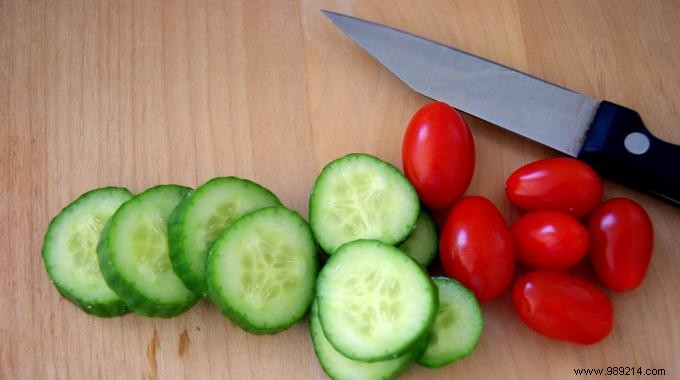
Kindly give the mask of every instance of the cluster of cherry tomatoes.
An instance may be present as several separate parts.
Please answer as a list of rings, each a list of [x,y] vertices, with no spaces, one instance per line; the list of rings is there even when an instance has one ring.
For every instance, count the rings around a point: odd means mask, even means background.
[[[513,302],[518,315],[528,326],[549,337],[584,344],[592,344],[605,338],[611,330],[613,322],[613,308],[608,296],[593,282],[574,275],[574,268],[589,261],[602,285],[612,290],[623,291],[636,288],[644,279],[652,252],[653,234],[651,221],[644,209],[631,199],[618,198],[602,202],[602,179],[587,165],[573,158],[554,158],[537,161],[519,168],[506,181],[506,195],[510,203],[522,211],[523,215],[510,226],[492,202],[482,196],[463,196],[472,178],[475,164],[475,155],[473,138],[465,122],[456,111],[444,103],[434,102],[424,106],[414,115],[405,132],[402,149],[403,170],[416,189],[423,203],[436,213],[446,210],[439,246],[440,260],[445,274],[457,280],[474,292],[480,301],[490,300],[498,297],[512,286]],[[516,274],[517,261],[525,269],[521,275]]]

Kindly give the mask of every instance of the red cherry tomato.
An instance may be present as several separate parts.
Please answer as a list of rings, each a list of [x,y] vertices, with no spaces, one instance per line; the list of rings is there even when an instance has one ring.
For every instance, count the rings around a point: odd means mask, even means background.
[[[512,242],[510,231],[505,221],[495,206],[486,198],[475,196],[466,196],[456,203],[447,217],[440,241],[440,256],[442,265],[447,276],[454,278],[473,291],[480,301],[493,299],[499,296],[511,283],[515,265]]]
[[[566,212],[578,218],[585,216],[599,203],[602,197],[602,183],[595,171],[586,164],[573,158],[552,158],[536,161],[519,168],[510,175],[506,183],[506,194],[511,203],[524,210],[549,210]]]
[[[514,223],[511,230],[518,260],[527,265],[540,269],[567,269],[577,264],[587,253],[589,245],[588,231],[578,220],[567,214],[554,211],[535,211],[524,215]]]
[[[598,288],[586,282],[557,271],[537,271],[528,273],[517,279],[513,287],[513,301],[516,311],[524,323],[538,332],[551,338],[583,344],[593,344],[605,338],[611,331],[613,324],[613,307],[607,296]]]
[[[642,207],[633,201],[628,199],[619,198],[609,200],[598,206],[588,219],[588,228],[591,240],[590,258],[594,269],[599,278],[608,288],[618,291],[630,290],[637,287],[644,279],[651,257],[653,246],[653,230],[651,221],[648,215]]]
[[[403,139],[402,152],[402,161],[405,174],[416,189],[423,203],[434,209],[442,209],[448,207],[463,194],[469,185],[474,171],[475,159],[474,142],[468,126],[459,114],[447,104],[439,102],[432,102],[419,109],[412,118],[407,128]]]

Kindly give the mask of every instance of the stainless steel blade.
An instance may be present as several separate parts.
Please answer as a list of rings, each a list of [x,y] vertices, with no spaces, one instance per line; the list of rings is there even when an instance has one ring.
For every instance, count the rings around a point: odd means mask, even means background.
[[[414,90],[428,97],[445,102],[460,110],[575,157],[579,152],[600,101],[510,68],[436,42],[380,24],[328,11],[323,11],[329,19],[369,53]]]

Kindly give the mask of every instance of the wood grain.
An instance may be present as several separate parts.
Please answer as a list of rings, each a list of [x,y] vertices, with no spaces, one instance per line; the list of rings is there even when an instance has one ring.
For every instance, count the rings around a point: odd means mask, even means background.
[[[369,152],[399,165],[402,132],[412,113],[427,100],[407,88],[325,20],[318,9],[325,8],[392,25],[476,53],[581,92],[618,102],[639,111],[655,135],[680,144],[680,52],[676,41],[680,31],[680,3],[672,1],[615,0],[591,1],[470,0],[442,1],[261,1],[171,0],[121,1],[0,0],[0,312],[0,379],[209,378],[323,378],[303,323],[275,336],[254,336],[240,331],[205,301],[178,318],[163,320],[132,315],[107,320],[88,316],[59,296],[47,276],[39,253],[48,220],[77,195],[96,186],[120,185],[137,192],[160,182],[195,186],[216,175],[236,175],[257,180],[277,193],[285,204],[306,215],[307,196],[317,172],[330,160],[348,152]],[[600,344],[585,347],[549,340],[526,328],[514,314],[508,295],[483,305],[486,328],[477,351],[463,362],[435,371],[413,366],[403,378],[538,379],[578,378],[572,368],[631,366],[665,369],[667,378],[680,378],[680,299],[676,293],[680,283],[680,211],[651,198],[607,181],[606,197],[625,196],[636,199],[650,212],[655,228],[655,251],[647,279],[638,290],[611,295],[616,311],[614,333]],[[504,180],[511,171],[530,160],[556,155],[552,151],[502,131],[468,116],[477,146],[477,172],[468,193],[492,198],[510,222],[518,216],[503,197]]]

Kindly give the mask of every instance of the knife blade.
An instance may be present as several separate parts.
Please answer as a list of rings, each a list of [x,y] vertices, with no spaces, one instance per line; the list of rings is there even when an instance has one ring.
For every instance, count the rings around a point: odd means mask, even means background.
[[[442,101],[457,109],[586,162],[603,175],[652,194],[680,207],[680,147],[656,138],[646,128],[637,112],[616,104],[581,94],[514,69],[437,42],[381,24],[326,10],[321,10],[335,25],[413,90],[430,98]]]

